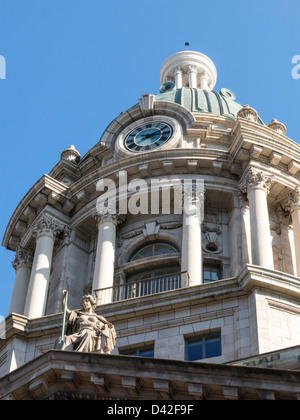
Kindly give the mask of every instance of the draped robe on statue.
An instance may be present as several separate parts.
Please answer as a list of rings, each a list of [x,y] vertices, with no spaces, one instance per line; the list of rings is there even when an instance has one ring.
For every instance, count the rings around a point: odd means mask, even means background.
[[[103,318],[93,313],[88,313],[80,311],[71,311],[69,315],[67,333],[64,337],[62,348],[62,350],[67,350],[81,352],[93,352],[95,351],[108,354],[113,350],[116,343],[116,332],[114,326],[110,327],[105,323],[103,322]]]

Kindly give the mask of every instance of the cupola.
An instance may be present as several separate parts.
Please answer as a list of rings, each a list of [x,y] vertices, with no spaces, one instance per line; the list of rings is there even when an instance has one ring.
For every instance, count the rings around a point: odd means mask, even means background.
[[[176,89],[180,89],[183,87],[187,87],[195,89],[213,90],[216,84],[217,78],[217,71],[215,66],[209,57],[201,53],[187,50],[179,52],[169,57],[163,64],[160,71],[160,81],[162,85],[167,82],[171,82],[175,83]]]

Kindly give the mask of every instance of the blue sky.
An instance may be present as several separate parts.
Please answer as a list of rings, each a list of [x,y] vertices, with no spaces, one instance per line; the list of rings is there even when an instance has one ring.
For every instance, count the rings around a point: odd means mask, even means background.
[[[159,93],[159,71],[164,59],[183,49],[186,41],[190,42],[190,49],[202,52],[213,60],[218,70],[217,90],[226,87],[233,91],[241,104],[250,104],[267,124],[274,118],[286,124],[288,137],[300,143],[300,80],[292,79],[292,58],[300,53],[300,2],[296,0],[251,0],[204,1],[194,0],[108,0],[0,0],[0,54],[6,59],[6,80],[0,80],[0,132],[1,180],[0,233],[1,241],[10,218],[18,203],[36,181],[59,161],[61,152],[73,143],[83,156],[100,138],[107,125],[123,111],[135,104],[143,93]],[[15,254],[0,247],[0,315],[7,315],[14,279],[14,271],[11,264]]]

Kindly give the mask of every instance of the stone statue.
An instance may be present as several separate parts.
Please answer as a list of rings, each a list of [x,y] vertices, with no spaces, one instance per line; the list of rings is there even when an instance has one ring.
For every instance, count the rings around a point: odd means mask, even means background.
[[[61,344],[61,350],[81,352],[97,352],[103,354],[109,354],[114,348],[116,341],[116,332],[114,326],[103,317],[95,313],[96,301],[91,295],[84,295],[80,303],[82,308],[79,310],[71,311],[66,306],[66,293],[64,290],[63,306],[65,306],[66,314],[68,317],[68,324],[66,329],[66,333]]]

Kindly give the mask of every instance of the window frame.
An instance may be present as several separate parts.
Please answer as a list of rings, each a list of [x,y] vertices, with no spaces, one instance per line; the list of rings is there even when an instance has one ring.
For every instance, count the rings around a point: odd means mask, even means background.
[[[222,356],[222,340],[221,331],[217,332],[192,336],[185,337],[185,361],[192,361],[190,362],[197,361]],[[195,359],[191,360],[189,358],[189,344],[193,343],[197,343],[195,342],[201,342],[202,350],[202,357],[200,358]],[[212,356],[207,356],[207,341],[211,340],[217,338],[219,339],[220,353],[220,354]]]
[[[217,281],[222,280],[223,276],[223,271],[222,266],[220,263],[204,262],[203,267],[203,273],[202,278],[203,276],[203,284],[211,283]],[[205,277],[205,271],[209,271],[205,268],[215,269],[217,272],[218,279],[216,280],[214,280],[210,278],[210,280],[207,280]],[[210,276],[212,273],[212,271],[210,271]],[[211,275],[210,277],[212,277]]]
[[[155,347],[154,342],[153,344],[138,346],[133,348],[129,348],[119,349],[119,355],[129,356],[136,357],[143,357],[154,358],[155,356]],[[147,351],[153,351],[153,356],[141,356],[140,353]],[[137,354],[131,354],[135,352]]]
[[[174,245],[167,242],[159,241],[155,242],[153,242],[146,244],[145,244],[134,252],[130,257],[128,261],[129,262],[133,262],[148,258],[159,257],[164,256],[162,255],[178,254],[179,252],[177,248]],[[155,253],[155,246],[159,246],[160,245],[164,245],[169,247],[173,252],[161,253]],[[148,256],[141,256],[140,258],[136,258],[138,254],[144,250],[145,249],[152,246],[152,251],[153,249],[152,255]]]

